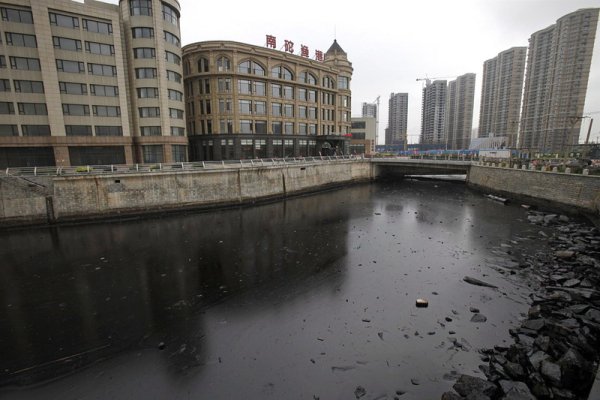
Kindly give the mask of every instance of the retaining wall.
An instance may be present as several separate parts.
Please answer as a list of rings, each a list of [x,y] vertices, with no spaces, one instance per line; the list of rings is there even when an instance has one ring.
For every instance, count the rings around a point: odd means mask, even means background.
[[[52,177],[47,196],[15,181],[21,178],[1,178],[0,183],[0,225],[8,226],[13,225],[48,223],[151,212],[173,209],[198,208],[237,204],[319,190],[331,186],[373,179],[371,162],[366,161],[340,161],[324,164],[301,164],[281,166],[250,167],[200,171],[157,172],[138,174],[89,175]]]
[[[502,193],[538,199],[558,204],[563,206],[574,207],[597,216],[600,215],[600,177],[596,176],[586,175],[504,168],[479,165],[472,165],[467,178],[467,184],[480,188]]]

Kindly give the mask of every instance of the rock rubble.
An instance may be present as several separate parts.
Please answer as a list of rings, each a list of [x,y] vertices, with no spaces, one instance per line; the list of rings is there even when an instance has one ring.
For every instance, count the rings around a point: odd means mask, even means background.
[[[565,216],[534,211],[529,211],[528,221],[543,228],[536,240],[547,241],[552,250],[548,253],[538,253],[519,265],[520,269],[529,269],[534,292],[531,296],[531,307],[519,327],[509,331],[515,342],[507,347],[496,346],[492,349],[481,349],[482,359],[488,360],[488,364],[479,366],[487,379],[462,374],[453,386],[454,392],[445,392],[441,399],[475,399],[508,400],[548,399],[559,400],[586,399],[594,380],[600,358],[600,235],[597,229],[571,220]]]

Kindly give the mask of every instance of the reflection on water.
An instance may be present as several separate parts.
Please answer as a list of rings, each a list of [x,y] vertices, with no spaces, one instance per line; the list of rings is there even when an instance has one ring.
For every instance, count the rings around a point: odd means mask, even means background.
[[[505,330],[525,306],[525,290],[514,284],[506,297],[461,286],[461,275],[481,273],[501,242],[529,229],[519,208],[498,205],[454,182],[402,182],[358,186],[254,207],[122,222],[10,232],[0,236],[0,327],[0,382],[7,398],[62,398],[67,393],[78,398],[107,398],[137,397],[180,398],[201,393],[209,398],[349,398],[357,384],[365,381],[384,395],[402,387],[417,396],[436,395],[452,384],[441,380],[442,371],[467,365],[476,370],[477,354],[448,352],[447,333],[439,323],[450,311],[471,304],[494,306],[499,319],[474,330],[467,317],[452,316],[473,346],[506,337]],[[435,291],[444,300],[415,315],[414,297]],[[430,381],[418,388],[407,388],[405,382],[417,369]],[[42,388],[13,388],[60,377]]]

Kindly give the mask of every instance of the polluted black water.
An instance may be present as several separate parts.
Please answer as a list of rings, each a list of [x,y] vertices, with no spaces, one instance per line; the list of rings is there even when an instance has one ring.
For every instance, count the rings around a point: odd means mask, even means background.
[[[84,225],[14,231],[0,233],[0,397],[4,399],[389,399],[435,399],[449,389],[461,373],[483,377],[479,349],[510,342],[509,330],[527,313],[530,290],[516,267],[523,256],[546,250],[538,239],[541,227],[528,223],[526,210],[519,206],[492,201],[461,183],[407,180],[360,185],[251,207]],[[463,281],[465,276],[492,284],[498,288],[473,285]],[[416,307],[416,299],[426,299],[428,307]]]

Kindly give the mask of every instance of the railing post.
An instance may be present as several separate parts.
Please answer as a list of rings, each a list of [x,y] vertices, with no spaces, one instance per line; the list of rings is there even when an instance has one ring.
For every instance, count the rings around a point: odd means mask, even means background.
[[[114,172],[114,165],[111,164],[111,172]]]
[[[202,167],[205,168],[205,163],[206,162],[202,161]]]
[[[37,167],[34,167],[34,176],[37,176]]]

